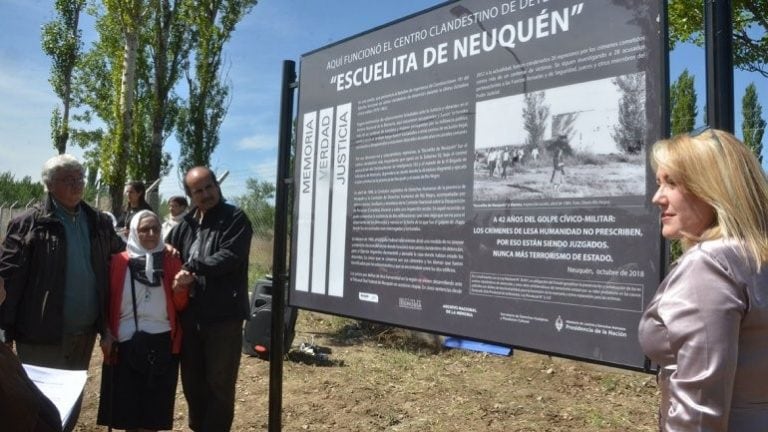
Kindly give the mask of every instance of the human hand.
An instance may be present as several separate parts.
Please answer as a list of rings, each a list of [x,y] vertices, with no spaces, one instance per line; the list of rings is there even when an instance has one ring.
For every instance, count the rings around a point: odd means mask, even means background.
[[[180,258],[180,252],[171,245],[167,243],[165,245],[165,251],[175,257]]]
[[[173,289],[177,290],[185,288],[196,280],[196,276],[192,273],[186,270],[180,270],[174,277]]]
[[[116,351],[115,340],[111,334],[108,332],[100,339],[100,348],[101,348],[104,360],[104,364],[113,364],[116,359],[115,356]]]

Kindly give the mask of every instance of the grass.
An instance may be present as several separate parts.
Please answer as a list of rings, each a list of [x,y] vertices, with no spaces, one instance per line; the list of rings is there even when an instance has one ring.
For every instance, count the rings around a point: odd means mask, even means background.
[[[267,275],[271,275],[272,271],[273,241],[254,236],[251,242],[251,246],[249,258],[249,287],[254,286],[257,280],[264,278]]]

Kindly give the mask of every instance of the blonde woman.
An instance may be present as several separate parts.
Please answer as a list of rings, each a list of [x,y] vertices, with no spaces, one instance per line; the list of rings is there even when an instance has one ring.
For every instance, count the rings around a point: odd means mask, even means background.
[[[723,131],[707,128],[657,142],[652,149],[651,156],[658,185],[653,201],[661,210],[662,236],[681,240],[685,252],[674,264],[645,311],[639,326],[639,340],[646,355],[659,366],[658,382],[661,392],[659,420],[661,431],[730,431],[735,432],[768,431],[768,283],[768,185],[760,165],[750,150],[732,135]]]

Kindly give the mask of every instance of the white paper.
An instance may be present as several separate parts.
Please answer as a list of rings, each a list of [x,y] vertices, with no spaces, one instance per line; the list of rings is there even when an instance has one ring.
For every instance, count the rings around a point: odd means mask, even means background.
[[[82,392],[86,382],[87,374],[87,370],[65,370],[22,364],[29,377],[36,385],[41,392],[54,404],[58,410],[62,421],[62,425],[66,425],[76,403]]]

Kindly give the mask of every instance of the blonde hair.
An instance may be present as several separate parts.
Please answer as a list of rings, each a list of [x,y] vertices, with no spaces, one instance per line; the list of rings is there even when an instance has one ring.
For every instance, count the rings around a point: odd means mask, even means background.
[[[685,190],[701,199],[713,208],[716,222],[698,238],[685,235],[681,243],[687,248],[703,240],[726,238],[736,240],[746,255],[754,257],[758,270],[768,259],[768,183],[758,160],[750,149],[730,133],[714,129],[707,129],[697,135],[681,134],[654,144],[651,151],[651,162],[654,170],[663,167]]]

